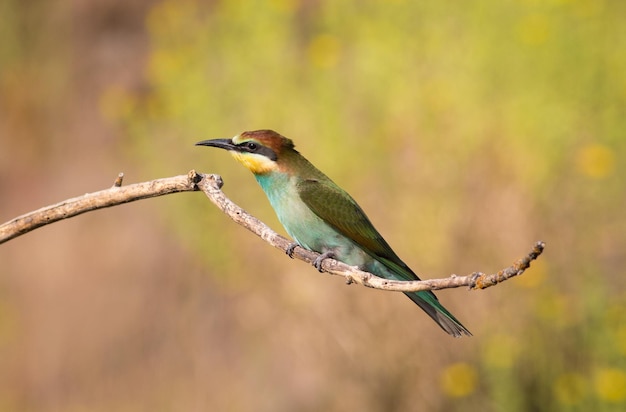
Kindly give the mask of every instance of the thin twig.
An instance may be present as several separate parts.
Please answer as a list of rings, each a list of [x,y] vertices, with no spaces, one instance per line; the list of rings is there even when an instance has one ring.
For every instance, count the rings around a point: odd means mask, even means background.
[[[134,184],[122,187],[121,185],[123,174],[118,176],[113,187],[104,190],[65,200],[59,203],[36,210],[15,218],[5,223],[0,226],[0,244],[31,231],[42,226],[94,210],[109,207],[142,199],[164,195],[172,193],[197,190],[194,179],[199,178],[195,171],[191,171],[188,175],[183,175]]]
[[[292,242],[275,232],[262,222],[246,212],[225,196],[221,189],[223,182],[219,175],[207,175],[199,174],[192,170],[188,174],[124,186],[122,186],[123,173],[119,175],[111,188],[67,200],[20,216],[0,225],[0,244],[42,226],[87,212],[147,198],[180,192],[202,190],[213,203],[233,220],[259,236],[273,246],[286,252]],[[453,275],[447,278],[416,281],[397,281],[384,279],[332,259],[325,259],[322,264],[322,269],[330,274],[343,276],[348,284],[355,283],[375,289],[406,292],[452,288],[466,286],[472,289],[483,289],[497,284],[513,277],[521,275],[542,252],[545,246],[544,242],[537,242],[530,253],[510,266],[494,274],[476,272],[466,276]],[[310,264],[320,255],[297,246],[291,255]]]
[[[330,258],[323,261],[322,269],[331,274],[345,277],[347,284],[356,283],[367,287],[384,290],[407,292],[453,288],[466,286],[472,289],[484,289],[502,282],[515,276],[521,275],[542,252],[545,246],[545,242],[537,241],[529,254],[512,265],[494,274],[486,274],[478,271],[466,276],[453,275],[447,278],[415,281],[405,281],[387,280]],[[286,252],[292,242],[278,234],[262,222],[241,208],[225,196],[221,189],[223,185],[221,177],[217,175],[205,175],[203,179],[199,181],[198,186],[214,204],[234,221],[257,235],[275,247]],[[297,246],[292,256],[311,264],[320,255]]]
[[[123,182],[124,174],[123,172],[120,172],[117,177],[115,181],[113,186],[116,187],[121,187]]]

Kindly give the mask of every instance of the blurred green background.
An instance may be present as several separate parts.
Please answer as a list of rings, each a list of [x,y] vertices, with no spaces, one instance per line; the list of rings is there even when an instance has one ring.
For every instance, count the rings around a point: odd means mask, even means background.
[[[225,153],[192,146],[198,140],[232,136],[248,129],[271,128],[295,140],[298,150],[355,197],[400,256],[425,278],[499,270],[525,254],[536,239],[548,242],[545,254],[521,277],[485,291],[452,290],[437,292],[441,300],[474,334],[474,338],[452,339],[402,295],[351,286],[288,258],[227,219],[199,193],[178,194],[99,211],[48,226],[0,246],[0,411],[146,411],[164,410],[346,411],[620,411],[626,409],[626,48],[626,2],[606,0],[364,1],[300,0],[230,1],[0,0],[0,221],[58,201],[110,186],[121,170],[129,183],[186,173],[190,169],[223,175],[226,195],[284,234],[253,177]]]

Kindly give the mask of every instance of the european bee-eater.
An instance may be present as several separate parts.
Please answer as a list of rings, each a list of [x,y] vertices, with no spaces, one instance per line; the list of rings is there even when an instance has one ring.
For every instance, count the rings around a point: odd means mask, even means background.
[[[314,263],[319,270],[323,259],[330,257],[354,266],[383,278],[406,281],[419,280],[417,276],[397,255],[374,227],[362,209],[351,196],[315,167],[296,150],[292,141],[271,130],[247,131],[231,139],[217,139],[201,141],[197,145],[217,147],[227,150],[241,163],[252,172],[267,196],[280,221],[288,233],[299,246],[322,254]],[[445,309],[431,291],[405,293],[408,297],[427,313],[445,331],[455,337],[471,334],[449,311]]]

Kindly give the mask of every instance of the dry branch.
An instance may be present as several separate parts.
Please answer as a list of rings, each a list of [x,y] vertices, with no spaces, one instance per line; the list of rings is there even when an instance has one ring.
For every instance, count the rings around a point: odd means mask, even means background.
[[[187,176],[183,175],[124,186],[122,186],[123,174],[118,175],[112,188],[65,200],[59,203],[42,208],[15,218],[5,223],[0,226],[0,244],[31,231],[42,226],[87,212],[147,198],[159,196],[172,193],[197,190],[194,179],[199,178],[195,171],[191,171]]]
[[[347,283],[357,283],[367,287],[384,290],[406,292],[443,289],[466,286],[472,289],[483,289],[495,285],[515,276],[521,275],[530,265],[531,261],[536,259],[543,251],[545,243],[538,240],[529,254],[512,265],[494,274],[487,274],[480,272],[475,272],[466,276],[451,275],[450,277],[442,279],[432,279],[416,281],[400,281],[384,279],[367,272],[362,271],[357,268],[332,259],[325,259],[322,264],[322,269],[331,274],[345,277]],[[237,223],[251,231],[275,247],[286,252],[292,242],[278,234],[262,222],[242,209],[225,196],[221,189],[223,183],[219,175],[208,175],[198,182],[198,186],[209,198],[215,205]],[[312,264],[319,254],[296,246],[292,256]]]
[[[123,173],[119,175],[111,188],[74,198],[25,214],[0,225],[0,244],[44,225],[75,216],[90,211],[152,197],[179,192],[202,190],[213,203],[233,220],[262,238],[273,246],[286,252],[291,244],[289,240],[275,232],[262,222],[246,212],[225,196],[221,189],[223,182],[219,175],[207,175],[199,174],[192,170],[188,174],[125,186],[122,186]],[[367,287],[384,290],[404,292],[453,288],[466,286],[472,289],[483,289],[497,284],[515,276],[521,275],[542,252],[545,244],[537,241],[530,253],[510,266],[494,274],[475,272],[466,276],[451,275],[447,278],[416,281],[397,281],[384,279],[332,259],[325,259],[322,264],[322,269],[330,274],[343,276],[348,284],[357,283]],[[296,246],[292,256],[310,264],[320,255]]]

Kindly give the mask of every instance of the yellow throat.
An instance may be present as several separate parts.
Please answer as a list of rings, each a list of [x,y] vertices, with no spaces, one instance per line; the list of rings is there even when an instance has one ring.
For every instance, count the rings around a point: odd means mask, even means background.
[[[262,155],[250,153],[245,153],[230,151],[231,155],[238,161],[248,169],[255,174],[264,174],[275,170],[279,167],[276,162]]]

